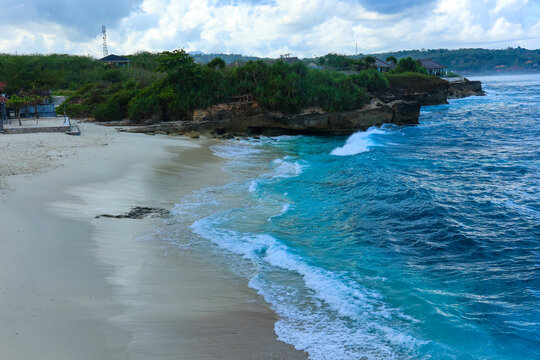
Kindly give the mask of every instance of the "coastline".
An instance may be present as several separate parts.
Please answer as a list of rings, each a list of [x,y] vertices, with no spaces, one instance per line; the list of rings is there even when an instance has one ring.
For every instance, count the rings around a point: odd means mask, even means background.
[[[60,134],[7,135],[0,142],[10,144],[10,155],[2,160],[3,175],[18,174],[4,179],[1,191],[0,225],[4,234],[0,254],[0,278],[1,304],[0,349],[6,358],[104,359],[131,358],[264,359],[268,358],[305,359],[307,355],[278,340],[273,329],[276,316],[263,301],[247,284],[213,262],[211,256],[203,256],[188,248],[179,249],[173,244],[165,244],[145,237],[152,228],[166,220],[157,218],[133,219],[95,219],[96,214],[122,214],[135,205],[171,209],[177,200],[197,189],[226,183],[228,175],[221,170],[222,160],[213,155],[209,148],[213,141],[119,133],[96,125],[82,124],[83,136],[75,138]],[[24,138],[18,136],[29,136],[36,146],[26,152]]]

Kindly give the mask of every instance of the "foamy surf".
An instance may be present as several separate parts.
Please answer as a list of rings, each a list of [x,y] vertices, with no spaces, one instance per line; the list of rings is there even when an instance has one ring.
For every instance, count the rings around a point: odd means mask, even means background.
[[[389,308],[378,293],[357,285],[351,280],[307,263],[306,259],[292,252],[290,248],[271,235],[245,233],[220,227],[220,223],[230,220],[225,212],[195,222],[191,227],[193,232],[223,248],[252,261],[259,270],[250,280],[250,286],[258,291],[273,307],[282,319],[276,324],[276,330],[281,339],[309,352],[311,359],[328,359],[329,350],[334,349],[331,353],[339,355],[340,360],[357,359],[359,351],[363,351],[373,359],[406,358],[397,356],[401,347],[409,351],[424,343],[402,330],[397,330],[380,322],[394,323],[400,321],[407,324],[399,309]],[[263,281],[269,274],[285,270],[296,274],[303,283],[303,290],[273,281]],[[353,329],[346,329],[350,320],[357,324]],[[354,336],[357,343],[352,350],[350,336]],[[302,291],[302,297],[296,299],[292,293]],[[342,328],[342,332],[336,334],[336,327]],[[288,206],[284,205],[282,212],[286,212]]]
[[[274,159],[273,163],[276,167],[273,174],[272,178],[284,178],[297,176],[301,174],[306,165],[302,164],[298,161],[292,161],[288,156],[283,158]]]
[[[369,151],[369,148],[376,145],[372,135],[379,134],[384,134],[385,132],[381,129],[374,127],[370,127],[367,131],[359,132],[355,133],[348,138],[344,146],[334,149],[331,153],[331,155],[340,156],[347,156],[354,155],[365,152]]]
[[[209,147],[216,156],[227,159],[235,159],[243,156],[255,154],[260,152],[261,150],[256,147],[256,144],[245,141],[231,142],[233,141],[223,141],[225,142]]]

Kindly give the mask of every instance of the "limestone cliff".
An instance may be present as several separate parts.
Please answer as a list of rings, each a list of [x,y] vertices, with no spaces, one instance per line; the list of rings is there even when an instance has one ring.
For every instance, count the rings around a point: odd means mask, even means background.
[[[485,95],[480,81],[470,81],[467,79],[463,79],[463,80],[450,83],[448,91],[448,99],[455,99],[462,98],[470,96],[481,96]]]
[[[174,133],[195,136],[202,134],[219,137],[225,137],[253,135],[309,134],[318,135],[346,135],[375,126],[387,123],[399,125],[418,124],[421,106],[428,105],[446,104],[448,96],[459,97],[483,94],[480,82],[468,82],[450,83],[435,77],[419,76],[412,75],[416,80],[411,82],[411,75],[390,77],[390,86],[386,91],[372,95],[370,103],[357,110],[337,112],[326,112],[319,108],[308,108],[297,114],[286,114],[264,111],[257,103],[239,104],[219,104],[208,108],[195,111],[190,121],[165,122],[158,124],[131,128],[124,131],[154,133]]]
[[[419,115],[420,105],[416,102],[409,102],[400,100],[384,103],[377,99],[373,99],[371,103],[358,110],[338,112],[326,112],[319,108],[309,108],[298,114],[287,114],[263,112],[257,104],[242,105],[226,104],[217,105],[204,110],[195,111],[192,121],[165,123],[154,126],[148,126],[130,129],[133,132],[148,132],[163,131],[167,133],[191,134],[195,133],[215,136],[234,135],[263,135],[298,134],[331,135],[347,135],[359,130],[364,130],[372,126],[379,126],[385,123],[404,124],[417,124]]]

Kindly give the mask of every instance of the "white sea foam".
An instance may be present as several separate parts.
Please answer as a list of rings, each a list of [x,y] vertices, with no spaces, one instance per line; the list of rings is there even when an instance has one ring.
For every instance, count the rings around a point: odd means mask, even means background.
[[[279,214],[272,216],[268,218],[268,221],[271,221],[273,219],[283,215],[287,213],[290,208],[291,204],[288,203],[283,205],[281,210]]]
[[[272,178],[285,178],[294,177],[300,175],[303,171],[306,165],[302,164],[298,161],[291,161],[290,157],[283,157],[285,158],[274,159],[273,164],[277,166],[274,170]]]
[[[217,190],[213,188],[206,188],[195,192],[190,195],[185,197],[180,202],[175,204],[175,205],[170,212],[173,216],[183,215],[192,213],[201,207],[205,207],[209,205],[216,206],[220,203],[219,202],[213,193]]]
[[[384,130],[374,127],[370,127],[367,131],[355,133],[348,138],[344,146],[334,149],[331,153],[331,155],[342,156],[348,156],[357,154],[369,151],[369,148],[375,145],[372,135],[377,134],[385,134]]]
[[[255,144],[245,141],[239,142],[227,141],[210,147],[213,153],[217,156],[228,159],[235,159],[244,156],[258,153],[262,150],[257,148]]]
[[[259,186],[259,181],[261,180],[252,180],[250,183],[248,190],[249,192],[253,193],[257,191]]]
[[[338,359],[343,360],[356,360],[365,356],[370,359],[409,359],[410,357],[400,354],[392,344],[396,342],[391,339],[386,339],[377,331],[373,331],[372,324],[374,320],[368,316],[360,323],[353,326],[345,319],[335,315],[325,309],[324,304],[315,300],[305,293],[291,286],[271,284],[258,274],[250,280],[249,285],[256,290],[268,303],[272,304],[274,311],[278,314],[280,319],[275,323],[275,330],[279,339],[309,353],[309,359],[316,360]],[[407,347],[416,345],[407,343]],[[399,338],[400,334],[394,334]]]
[[[394,347],[399,348],[403,347],[409,349],[422,343],[408,334],[377,322],[382,321],[390,323],[403,319],[398,309],[388,308],[384,303],[381,295],[343,277],[308,263],[301,256],[292,253],[290,248],[271,235],[244,233],[219,227],[220,222],[227,220],[225,215],[221,214],[199,220],[191,226],[193,232],[213,242],[219,246],[254,262],[261,269],[268,267],[291,271],[300,276],[306,288],[310,289],[316,303],[323,301],[323,309],[327,307],[339,317],[330,320],[328,310],[320,309],[315,312],[293,304],[300,299],[291,300],[288,295],[278,296],[279,285],[274,283],[261,285],[256,278],[251,279],[250,285],[261,293],[275,308],[283,320],[276,324],[276,330],[281,338],[297,347],[309,351],[312,359],[326,359],[329,354],[340,354],[339,359],[350,359],[357,358],[358,352],[350,353],[347,337],[353,332],[355,345],[366,349],[366,354],[376,358],[397,358]],[[346,325],[349,320],[358,324],[352,328]],[[348,331],[341,334],[337,328],[342,327]]]
[[[287,157],[276,159],[272,161],[274,168],[271,172],[264,174],[259,178],[251,180],[249,183],[248,190],[249,192],[253,193],[257,192],[261,184],[270,179],[275,179],[296,177],[303,172],[303,169],[308,165],[302,164],[298,161],[294,161],[291,157],[285,156]]]

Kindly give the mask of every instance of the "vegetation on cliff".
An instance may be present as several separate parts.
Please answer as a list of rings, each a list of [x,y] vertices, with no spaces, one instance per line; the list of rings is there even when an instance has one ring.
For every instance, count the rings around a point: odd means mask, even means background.
[[[432,89],[441,88],[445,88],[447,83],[446,81],[438,77],[428,75],[423,73],[407,72],[400,73],[385,73],[384,75],[388,82],[390,88],[395,89],[406,89],[411,92],[415,92],[419,93],[428,92]]]
[[[195,109],[204,108],[220,103],[238,101],[242,95],[252,98],[265,110],[286,113],[296,113],[305,107],[318,106],[329,112],[358,109],[370,100],[369,92],[385,90],[389,86],[386,78],[374,70],[366,70],[353,75],[347,75],[337,72],[311,69],[301,62],[291,65],[279,60],[272,63],[260,61],[250,61],[240,67],[225,67],[224,61],[215,60],[205,65],[195,63],[194,59],[182,49],[172,52],[164,52],[153,58],[141,56],[134,61],[132,69],[117,70],[121,74],[116,81],[104,80],[87,84],[72,94],[65,103],[68,115],[78,117],[89,116],[101,121],[117,120],[129,117],[133,121],[141,121],[149,119],[172,120],[189,119]],[[141,69],[154,73],[152,81],[143,82],[138,75]]]
[[[224,59],[215,58],[206,64],[196,63],[194,58],[182,50],[157,54],[142,52],[129,56],[132,62],[129,68],[111,68],[100,62],[86,57],[63,55],[34,55],[24,56],[0,55],[0,80],[7,82],[10,95],[23,94],[26,89],[36,88],[59,91],[69,95],[64,104],[67,114],[73,117],[92,117],[99,121],[119,120],[128,118],[136,123],[151,119],[164,121],[190,119],[195,109],[203,109],[215,104],[254,100],[266,111],[275,111],[291,115],[309,107],[320,107],[327,112],[346,111],[360,108],[370,101],[370,94],[384,92],[389,84],[434,81],[408,73],[399,75],[382,74],[370,67],[373,59],[366,58],[361,61],[367,69],[347,73],[328,70],[312,69],[303,62],[298,62],[291,65],[279,60],[271,62],[259,60],[236,66],[226,66]],[[401,59],[397,67],[401,71],[421,71],[413,59]],[[347,58],[337,55],[325,57],[330,63],[342,61]]]

